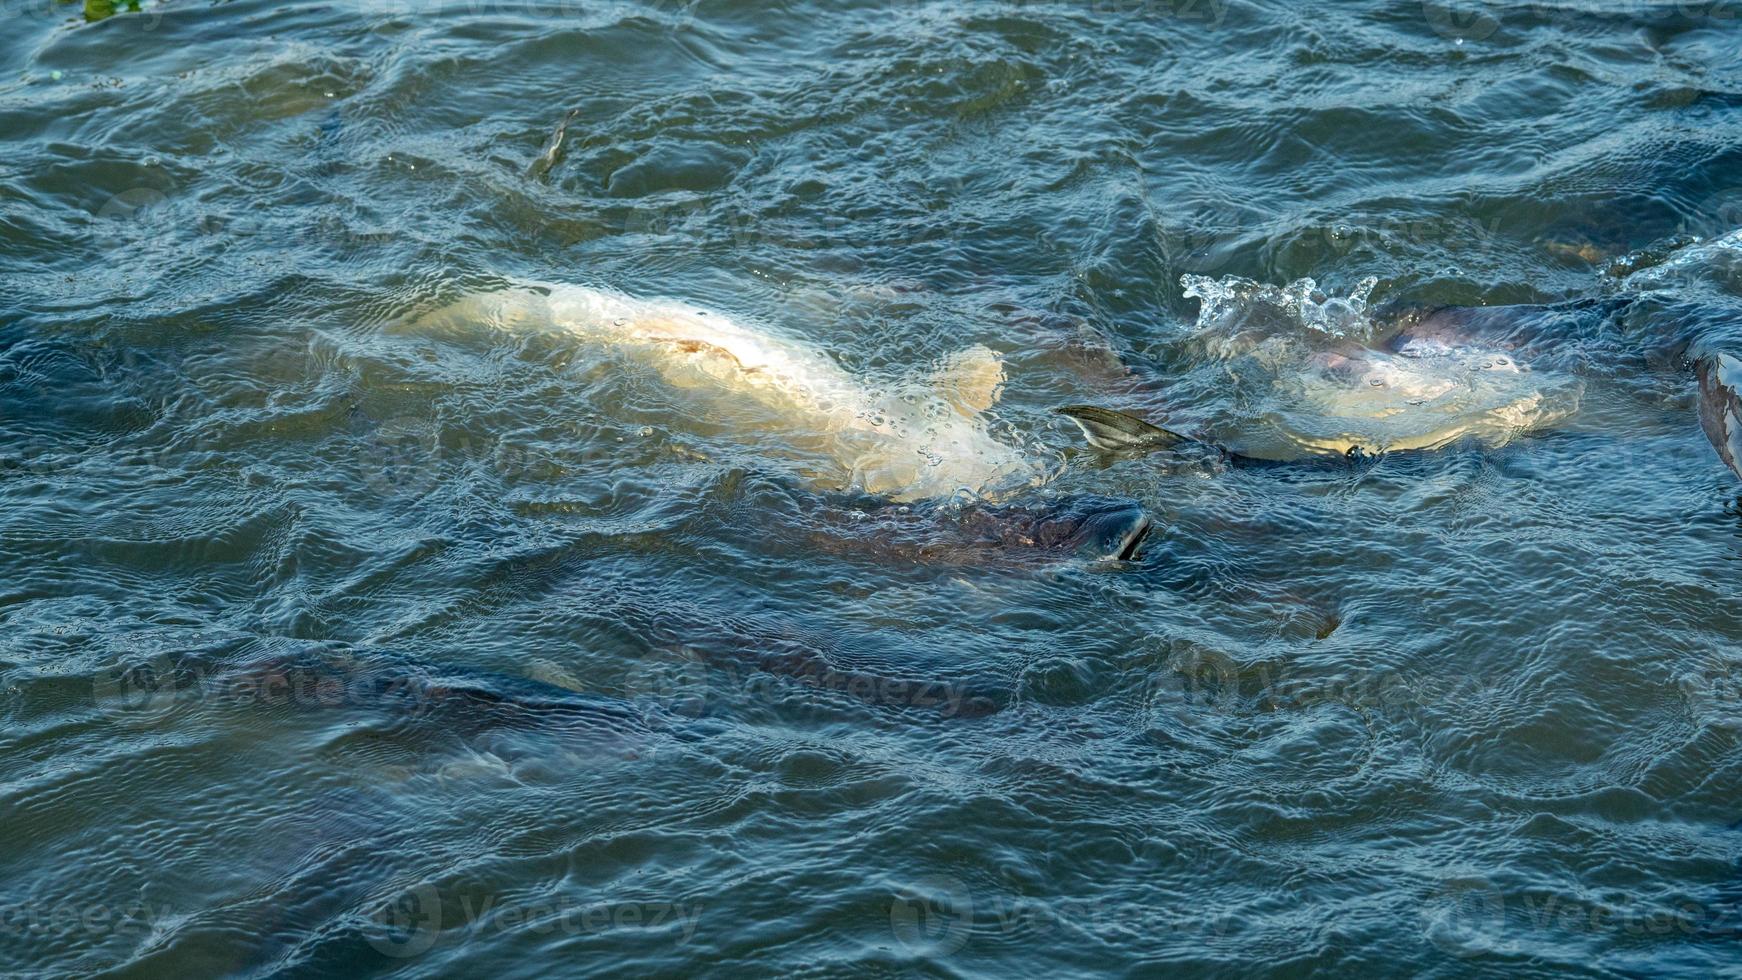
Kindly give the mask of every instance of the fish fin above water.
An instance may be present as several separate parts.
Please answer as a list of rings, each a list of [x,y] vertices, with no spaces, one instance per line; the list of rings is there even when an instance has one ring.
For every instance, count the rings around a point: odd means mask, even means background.
[[[1700,388],[1699,412],[1702,426],[1723,461],[1737,476],[1742,476],[1742,360],[1728,354],[1718,353],[1701,358],[1695,366]]]
[[[1096,448],[1111,451],[1151,451],[1170,448],[1180,444],[1193,441],[1186,437],[1131,415],[1099,407],[1078,405],[1060,407],[1054,411],[1069,417],[1078,424],[1088,442]]]
[[[998,401],[1005,378],[1002,361],[998,354],[983,345],[974,345],[950,355],[932,378],[933,386],[942,398],[963,415],[971,417],[992,407]]]
[[[539,156],[531,163],[526,172],[528,178],[542,178],[561,160],[569,126],[579,113],[579,109],[570,109],[556,127],[553,134],[547,141]]]

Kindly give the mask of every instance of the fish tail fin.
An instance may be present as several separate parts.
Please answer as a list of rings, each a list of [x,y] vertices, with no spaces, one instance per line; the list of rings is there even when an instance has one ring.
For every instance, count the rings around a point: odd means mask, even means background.
[[[1151,451],[1170,448],[1183,443],[1192,442],[1189,438],[1131,415],[1095,406],[1076,405],[1057,408],[1056,412],[1071,418],[1079,426],[1088,442],[1096,448],[1112,451]]]

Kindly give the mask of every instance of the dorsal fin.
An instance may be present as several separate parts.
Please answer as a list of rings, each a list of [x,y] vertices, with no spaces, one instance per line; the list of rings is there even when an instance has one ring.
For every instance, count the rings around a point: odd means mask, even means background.
[[[1002,362],[998,354],[983,345],[974,345],[950,355],[933,376],[933,386],[942,397],[964,416],[971,416],[985,411],[997,402],[1005,378]]]
[[[1061,406],[1056,411],[1071,418],[1082,430],[1087,441],[1096,448],[1111,451],[1151,451],[1170,448],[1191,439],[1128,414],[1095,406]]]

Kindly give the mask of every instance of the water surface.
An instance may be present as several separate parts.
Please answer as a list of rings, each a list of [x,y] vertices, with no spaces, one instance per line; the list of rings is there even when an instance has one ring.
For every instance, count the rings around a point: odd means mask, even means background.
[[[1733,5],[1648,3],[908,2],[272,1],[15,2],[0,49],[0,912],[0,972],[115,975],[1088,974],[1711,975],[1736,968],[1742,924],[1742,630],[1738,486],[1698,429],[1688,352],[1736,347],[1742,258],[1710,243],[1742,225],[1742,25]],[[922,561],[881,546],[876,503],[819,496],[777,441],[743,431],[639,362],[551,335],[398,330],[407,318],[513,277],[680,297],[807,338],[874,385],[893,385],[978,342],[1006,355],[999,430],[1063,470],[1046,494],[1136,498],[1161,524],[1140,562]],[[1542,432],[1359,463],[1222,471],[1084,454],[1057,404],[1110,403],[1234,444],[1263,435],[1267,408],[1204,351],[1190,275],[1229,290],[1313,280],[1319,296],[1401,304],[1574,304],[1529,353],[1581,386],[1577,413]],[[1311,337],[1313,317],[1246,304],[1234,318]]]

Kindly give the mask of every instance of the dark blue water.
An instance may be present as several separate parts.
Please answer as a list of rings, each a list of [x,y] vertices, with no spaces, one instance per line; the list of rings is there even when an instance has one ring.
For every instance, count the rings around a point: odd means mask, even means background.
[[[1742,964],[1742,531],[1737,482],[1699,428],[1692,359],[1741,345],[1742,10],[1730,3],[1284,3],[1223,0],[837,3],[345,0],[339,3],[13,0],[0,65],[0,973],[23,975],[1332,975],[1718,975]],[[757,429],[633,355],[553,330],[409,329],[423,314],[513,279],[576,284],[697,303],[820,349],[871,390],[892,389],[972,343],[1001,353],[1006,379],[991,427],[1055,475],[1000,504],[1041,515],[1088,496],[1137,501],[1157,523],[1137,560],[1111,563],[1019,546],[936,501],[899,504],[831,490],[777,428]],[[1359,339],[1397,309],[1544,306],[1494,341],[1571,400],[1511,432],[1353,460],[1290,451],[1317,352]],[[1285,465],[1235,467],[1086,452],[1059,404],[1108,404]]]

